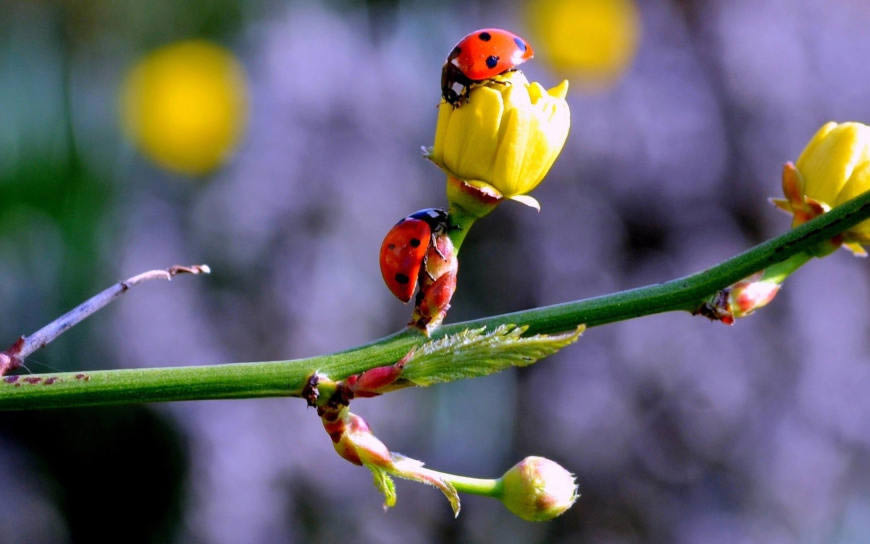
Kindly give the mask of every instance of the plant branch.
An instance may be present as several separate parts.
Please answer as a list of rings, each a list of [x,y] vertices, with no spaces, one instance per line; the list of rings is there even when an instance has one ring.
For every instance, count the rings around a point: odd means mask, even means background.
[[[188,274],[197,275],[210,273],[209,266],[202,265],[183,266],[175,265],[166,269],[152,270],[142,273],[115,284],[97,294],[51,322],[29,336],[22,336],[6,350],[0,353],[0,376],[21,366],[26,358],[34,352],[50,343],[63,333],[83,320],[104,307],[131,288],[143,282],[156,279],[164,279],[169,281],[175,276],[181,274]]]
[[[21,376],[8,376],[0,381],[0,410],[21,410],[25,409],[207,399],[246,398],[274,396],[300,396],[311,374],[317,370],[336,381],[375,367],[392,363],[428,340],[418,333],[405,330],[365,345],[339,353],[289,361],[238,363],[208,366],[95,371],[87,373],[68,373]],[[482,325],[491,329],[503,324],[528,325],[527,334],[550,333],[565,331],[584,323],[590,327],[647,315],[671,311],[693,311],[710,295],[756,272],[805,251],[870,217],[870,191],[784,234],[699,273],[662,283],[597,297],[443,326],[432,334],[432,340]]]

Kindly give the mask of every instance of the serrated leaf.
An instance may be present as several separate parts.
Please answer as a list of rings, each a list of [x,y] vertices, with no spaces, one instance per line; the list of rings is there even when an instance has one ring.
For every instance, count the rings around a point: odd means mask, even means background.
[[[485,327],[474,329],[467,329],[459,333],[428,342],[420,347],[406,363],[401,378],[420,386],[488,375],[505,369],[511,366],[526,366],[554,353],[577,340],[585,328],[583,324],[575,330],[551,335],[540,334],[526,337],[522,336],[528,327],[506,324],[486,333]]]
[[[383,506],[385,510],[392,507],[396,504],[397,497],[395,489],[395,483],[387,471],[374,465],[366,465],[372,471],[375,486],[382,492],[385,498]]]

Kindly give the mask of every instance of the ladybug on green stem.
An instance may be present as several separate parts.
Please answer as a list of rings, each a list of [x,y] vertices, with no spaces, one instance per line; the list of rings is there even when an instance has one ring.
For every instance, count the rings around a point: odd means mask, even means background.
[[[434,239],[448,230],[448,214],[444,209],[428,208],[416,212],[400,220],[385,236],[380,250],[379,261],[383,278],[390,291],[403,302],[409,302],[417,285],[421,271],[426,272],[424,265],[430,245],[437,249]]]

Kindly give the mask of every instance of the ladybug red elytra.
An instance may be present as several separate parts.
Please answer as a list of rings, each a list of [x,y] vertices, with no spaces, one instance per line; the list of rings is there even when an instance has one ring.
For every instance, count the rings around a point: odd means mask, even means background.
[[[483,82],[513,69],[520,64],[532,58],[534,53],[530,45],[522,38],[506,30],[495,28],[486,28],[472,32],[460,40],[454,47],[443,65],[441,83],[443,98],[456,108],[466,102],[471,85]],[[458,93],[455,85],[460,87]]]
[[[383,279],[392,293],[403,302],[409,302],[416,287],[422,269],[425,273],[424,261],[435,236],[447,231],[447,211],[436,208],[428,208],[416,212],[400,220],[385,236],[380,250],[379,259]]]

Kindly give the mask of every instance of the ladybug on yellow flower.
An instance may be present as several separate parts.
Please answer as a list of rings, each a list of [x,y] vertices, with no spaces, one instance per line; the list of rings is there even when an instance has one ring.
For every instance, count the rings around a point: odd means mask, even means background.
[[[460,40],[451,51],[442,69],[441,85],[443,98],[454,107],[459,107],[467,101],[472,85],[481,84],[516,68],[520,64],[532,58],[534,53],[530,45],[522,38],[506,30],[495,28],[486,28],[472,32]],[[459,93],[454,87],[459,86]]]

